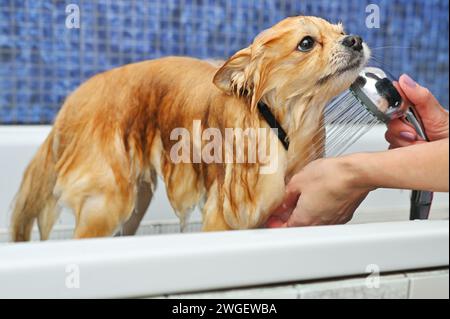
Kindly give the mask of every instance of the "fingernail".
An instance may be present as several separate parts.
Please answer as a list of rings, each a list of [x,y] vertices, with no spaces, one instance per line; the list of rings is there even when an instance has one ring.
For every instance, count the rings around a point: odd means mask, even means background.
[[[418,85],[417,84],[409,75],[405,74],[403,76],[404,85],[405,83],[408,87],[412,88],[414,88]]]
[[[407,132],[400,132],[399,134],[401,138],[405,139],[403,140],[412,141],[410,142],[416,141],[416,137],[413,133]]]

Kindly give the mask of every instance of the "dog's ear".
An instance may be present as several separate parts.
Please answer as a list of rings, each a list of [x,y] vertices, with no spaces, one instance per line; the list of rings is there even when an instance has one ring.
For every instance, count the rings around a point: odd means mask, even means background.
[[[216,86],[227,94],[232,94],[238,97],[244,97],[249,98],[251,109],[255,110],[256,106],[263,94],[266,77],[266,67],[262,52],[263,52],[262,48],[257,50],[257,52],[253,52],[251,46],[238,52],[228,60],[216,74],[213,81]]]
[[[251,60],[251,48],[249,47],[238,52],[229,59],[217,72],[214,77],[213,81],[216,86],[220,89],[226,93],[230,94],[243,95],[243,92],[248,90],[247,85],[248,85],[248,81],[246,73],[246,69],[249,65]]]
[[[255,39],[254,43],[250,46],[238,52],[227,61],[217,72],[214,77],[213,81],[216,86],[227,94],[233,94],[239,97],[244,96],[250,98],[251,109],[256,109],[256,105],[262,97],[265,91],[266,82],[269,69],[267,63],[269,59],[265,58],[267,47],[280,38],[279,32],[275,32],[271,28],[260,33]]]

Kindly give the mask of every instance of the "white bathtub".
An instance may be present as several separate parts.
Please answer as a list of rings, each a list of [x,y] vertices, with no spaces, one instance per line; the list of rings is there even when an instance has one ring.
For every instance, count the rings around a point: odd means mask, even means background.
[[[448,194],[436,194],[431,216],[432,221],[409,222],[409,191],[393,190],[380,190],[373,192],[361,206],[350,225],[286,230],[263,230],[209,234],[188,234],[57,242],[19,244],[8,244],[9,206],[20,182],[24,167],[50,130],[48,126],[0,127],[0,297],[143,297],[275,284],[320,280],[325,278],[364,275],[372,265],[376,266],[388,283],[405,286],[406,297],[420,296],[420,280],[427,278],[439,286],[440,297],[448,295],[448,219],[449,209]],[[164,188],[160,186],[139,231],[141,235],[178,232],[178,223],[166,198]],[[349,151],[373,151],[385,149],[384,127],[377,127]],[[244,290],[243,296],[274,296],[297,296],[305,294],[295,284],[287,286]],[[73,225],[73,217],[64,211],[52,235],[53,240],[70,238]],[[79,267],[82,283],[80,289],[69,289],[64,284],[68,264]],[[199,229],[199,215],[195,214],[189,230],[194,231]],[[436,268],[440,268],[420,276],[411,270]],[[116,278],[126,278],[119,286]],[[282,266],[286,267],[284,271],[273,271]],[[415,296],[411,289],[416,281]],[[218,294],[221,299],[231,294]],[[353,297],[363,297],[363,291]],[[332,285],[337,280],[325,281]],[[236,292],[230,296],[240,296]],[[200,272],[201,276],[191,275]]]

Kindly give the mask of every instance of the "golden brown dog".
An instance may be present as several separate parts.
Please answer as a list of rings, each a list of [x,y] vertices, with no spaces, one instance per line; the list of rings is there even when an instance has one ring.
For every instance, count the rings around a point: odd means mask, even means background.
[[[349,87],[368,59],[369,50],[359,37],[345,35],[341,25],[334,25],[315,17],[293,17],[284,20],[259,35],[250,46],[238,52],[221,67],[195,59],[171,57],[128,65],[94,76],[68,97],[56,119],[53,129],[26,170],[15,204],[12,220],[12,240],[17,241],[29,240],[33,222],[37,218],[41,239],[47,239],[62,206],[68,207],[74,212],[76,220],[75,238],[110,236],[123,224],[128,235],[134,233],[151,199],[158,174],[164,180],[171,205],[182,221],[196,205],[201,205],[204,231],[255,228],[264,224],[270,212],[282,199],[286,180],[305,165],[312,152],[321,152],[323,146],[312,150],[313,138],[320,126],[323,108],[330,99]],[[176,128],[183,128],[192,136],[208,128],[215,128],[223,134],[227,128],[265,128],[270,142],[277,146],[266,154],[270,160],[277,157],[275,170],[267,174],[261,174],[261,167],[267,164],[261,160],[240,162],[235,161],[207,163],[195,161],[199,145],[191,147],[190,162],[177,162],[173,160],[173,147],[179,142],[171,136]],[[289,151],[285,149],[259,112],[257,106],[260,101],[264,102],[287,133],[290,141]],[[250,149],[249,139],[245,138],[245,150]],[[201,124],[195,129],[194,121]]]

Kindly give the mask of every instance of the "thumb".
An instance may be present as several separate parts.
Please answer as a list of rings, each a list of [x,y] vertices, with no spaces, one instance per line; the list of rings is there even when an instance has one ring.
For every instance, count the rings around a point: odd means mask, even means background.
[[[272,213],[272,215],[279,216],[281,217],[286,215],[290,215],[292,211],[296,206],[299,196],[298,192],[297,192],[293,190],[287,190],[284,197],[282,202]],[[288,216],[283,218],[283,219],[287,219]]]
[[[440,104],[430,91],[427,88],[423,87],[417,83],[408,75],[405,74],[400,77],[399,82],[401,88],[403,92],[406,96],[409,101],[414,104],[416,110],[419,114],[419,116],[424,118],[428,118],[432,117],[436,113],[441,113],[441,108]]]
[[[287,227],[287,221],[289,220],[293,210],[295,209],[299,196],[299,194],[295,192],[291,192],[287,191],[284,198],[282,203],[272,212],[270,217],[266,223],[266,226],[270,228],[276,228]]]

